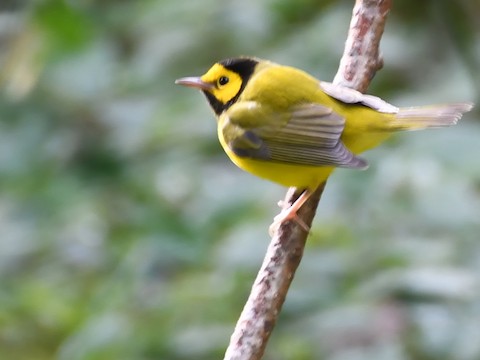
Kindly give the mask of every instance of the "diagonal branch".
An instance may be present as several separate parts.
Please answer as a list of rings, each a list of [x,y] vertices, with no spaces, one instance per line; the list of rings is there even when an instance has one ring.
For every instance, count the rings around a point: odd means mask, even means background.
[[[253,285],[250,295],[234,330],[224,360],[258,360],[262,358],[267,343],[286,297],[290,285],[302,257],[308,234],[295,222],[289,221],[281,225],[272,238],[261,268]],[[353,88],[360,91],[365,91],[376,72],[382,65],[382,61],[379,55],[379,44],[384,28],[386,17],[391,7],[391,0],[357,0],[354,7],[349,32],[344,51],[334,83]],[[299,218],[310,227],[326,183],[322,183],[319,187],[297,213]],[[285,202],[291,204],[297,199],[301,192],[294,188],[290,188],[286,195]]]

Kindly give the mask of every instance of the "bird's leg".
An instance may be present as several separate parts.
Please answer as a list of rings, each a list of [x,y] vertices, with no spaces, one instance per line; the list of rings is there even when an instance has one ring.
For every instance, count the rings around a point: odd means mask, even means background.
[[[285,201],[279,201],[279,206],[283,208],[279,215],[275,216],[272,224],[270,225],[269,230],[271,237],[281,224],[285,222],[291,220],[295,220],[307,233],[311,228],[306,224],[297,216],[297,212],[308,199],[312,193],[307,188],[294,203],[289,207],[285,209]]]

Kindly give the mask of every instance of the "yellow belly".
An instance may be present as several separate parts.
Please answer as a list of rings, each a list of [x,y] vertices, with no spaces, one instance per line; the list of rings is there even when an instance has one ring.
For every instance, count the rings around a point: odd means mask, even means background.
[[[324,166],[320,167],[316,166],[306,166],[280,163],[243,158],[237,156],[227,147],[220,136],[220,141],[225,151],[231,160],[240,168],[261,178],[263,178],[287,187],[293,187],[314,189],[328,178],[334,169],[334,167]]]

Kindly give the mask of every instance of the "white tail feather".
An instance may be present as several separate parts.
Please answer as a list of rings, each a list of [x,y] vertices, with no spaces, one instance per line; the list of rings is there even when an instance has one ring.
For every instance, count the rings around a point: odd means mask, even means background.
[[[448,127],[456,124],[460,119],[464,113],[470,111],[473,107],[474,103],[452,103],[450,104],[443,104],[427,106],[400,108],[394,120],[390,122],[391,129],[398,130],[416,130],[428,128]]]

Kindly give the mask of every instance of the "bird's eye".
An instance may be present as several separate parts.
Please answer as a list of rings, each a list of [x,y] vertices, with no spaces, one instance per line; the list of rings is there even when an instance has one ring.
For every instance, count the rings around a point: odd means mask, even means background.
[[[218,79],[218,84],[221,86],[225,85],[229,82],[229,78],[225,76],[223,76]]]

